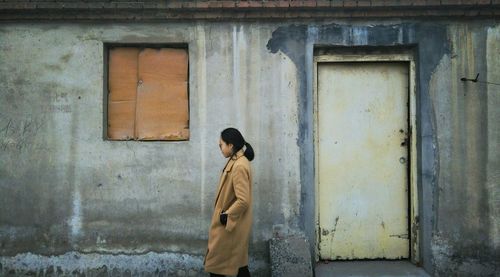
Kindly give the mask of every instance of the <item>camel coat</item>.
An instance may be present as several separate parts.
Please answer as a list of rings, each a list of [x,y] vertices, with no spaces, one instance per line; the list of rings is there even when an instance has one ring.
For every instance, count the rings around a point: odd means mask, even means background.
[[[239,268],[248,265],[248,250],[249,238],[252,222],[252,180],[250,163],[241,150],[232,158],[230,158],[222,173],[216,195],[214,210],[209,230],[208,247],[204,263],[205,271],[212,273],[223,275],[236,275]],[[219,218],[221,211],[226,211],[228,217],[226,226],[222,225]]]

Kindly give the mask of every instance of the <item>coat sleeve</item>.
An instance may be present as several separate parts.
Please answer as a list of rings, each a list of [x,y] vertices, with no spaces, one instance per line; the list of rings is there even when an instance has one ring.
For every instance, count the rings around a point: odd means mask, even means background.
[[[236,200],[227,210],[228,218],[226,226],[226,230],[230,232],[233,230],[239,217],[247,210],[250,204],[250,178],[248,169],[243,166],[236,166],[233,170],[233,186],[236,198]]]

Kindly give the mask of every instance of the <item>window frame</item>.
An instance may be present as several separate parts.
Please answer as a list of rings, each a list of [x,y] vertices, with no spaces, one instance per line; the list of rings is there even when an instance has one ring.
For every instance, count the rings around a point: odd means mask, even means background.
[[[141,43],[103,42],[103,85],[102,102],[103,118],[102,124],[103,128],[102,133],[102,137],[103,141],[118,142],[159,142],[178,143],[190,141],[191,135],[191,112],[190,89],[190,58],[189,45],[186,43]],[[173,140],[167,140],[155,139],[151,140],[131,139],[112,139],[108,137],[108,123],[109,83],[109,58],[111,49],[122,47],[135,48],[142,49],[146,48],[157,49],[165,48],[182,49],[187,52],[187,94],[188,110],[187,108],[188,116],[188,125],[189,135],[187,139]]]

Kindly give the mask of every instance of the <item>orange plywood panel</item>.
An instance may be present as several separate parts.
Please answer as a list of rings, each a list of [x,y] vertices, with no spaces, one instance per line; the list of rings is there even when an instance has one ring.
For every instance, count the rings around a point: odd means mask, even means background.
[[[138,57],[139,49],[122,47],[123,48],[114,48],[110,50],[109,57],[109,100],[112,101],[135,100],[137,87],[138,75]]]
[[[136,98],[137,90],[137,76],[138,56],[139,50],[136,48],[112,48],[109,54],[109,65],[108,69],[109,73],[108,83],[109,87],[108,102],[108,139],[134,139]]]
[[[116,140],[126,140],[134,138],[134,129],[135,121],[134,123],[135,113],[135,101],[114,101],[108,103],[108,138]]]
[[[145,140],[185,140],[189,138],[188,113],[187,83],[167,86],[160,84],[148,83],[144,82],[143,85],[139,86],[136,119],[136,134],[138,139]]]
[[[139,77],[145,82],[152,80],[157,80],[188,81],[188,54],[186,49],[178,49],[172,48],[156,49],[146,48],[141,51],[139,55]]]
[[[137,96],[136,117],[136,133],[137,139],[146,140],[185,140],[189,138],[189,125],[187,67],[188,62],[187,57],[187,51],[184,49],[144,49],[139,55],[139,83]]]

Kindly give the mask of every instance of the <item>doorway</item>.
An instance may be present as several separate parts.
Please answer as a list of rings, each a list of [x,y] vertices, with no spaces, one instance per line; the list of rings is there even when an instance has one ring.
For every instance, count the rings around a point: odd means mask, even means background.
[[[315,57],[315,105],[316,193],[317,259],[328,260],[399,259],[410,259],[416,264],[418,257],[418,234],[416,230],[417,205],[416,182],[413,175],[415,162],[415,137],[411,130],[414,125],[414,66],[411,55],[340,55],[322,55]]]

